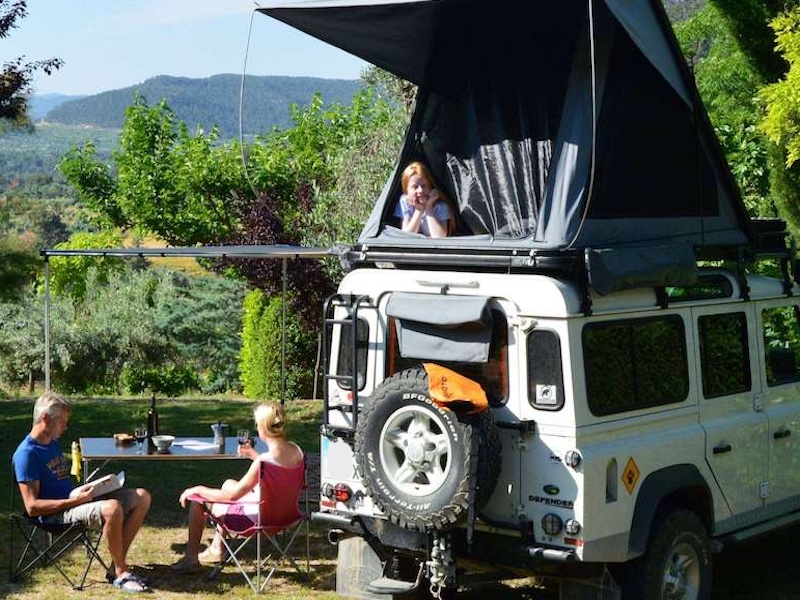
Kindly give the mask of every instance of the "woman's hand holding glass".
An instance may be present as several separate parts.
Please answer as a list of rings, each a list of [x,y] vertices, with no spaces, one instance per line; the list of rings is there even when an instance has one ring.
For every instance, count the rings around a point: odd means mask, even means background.
[[[250,436],[250,431],[246,429],[240,429],[237,434],[238,440],[238,445],[237,456],[244,456],[252,459],[259,455],[258,454],[253,447],[253,440]]]

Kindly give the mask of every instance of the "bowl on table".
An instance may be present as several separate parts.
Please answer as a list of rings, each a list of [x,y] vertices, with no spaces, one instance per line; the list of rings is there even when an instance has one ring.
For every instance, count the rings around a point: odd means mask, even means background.
[[[175,437],[171,435],[156,435],[151,438],[153,443],[158,450],[167,450],[171,446],[174,441]]]

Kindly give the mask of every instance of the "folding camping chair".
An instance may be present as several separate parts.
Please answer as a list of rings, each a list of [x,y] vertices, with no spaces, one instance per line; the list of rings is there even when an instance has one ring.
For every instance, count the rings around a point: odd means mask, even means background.
[[[92,564],[96,559],[107,572],[109,567],[99,554],[98,549],[102,536],[102,531],[93,531],[81,522],[58,524],[41,523],[38,519],[29,516],[23,507],[19,512],[14,510],[14,488],[18,488],[15,477],[12,477],[13,485],[10,504],[12,510],[9,522],[9,582],[16,582],[27,572],[37,567],[54,566],[74,590],[79,590],[83,588]],[[76,547],[82,546],[86,552],[86,563],[80,580],[75,580],[59,563],[60,559]],[[14,561],[14,542],[15,534],[19,534],[24,541],[24,547],[18,561]]]
[[[216,565],[208,579],[215,579],[226,565],[234,564],[255,593],[259,593],[265,589],[277,568],[287,561],[302,575],[302,571],[295,560],[289,553],[296,538],[305,529],[305,574],[309,573],[309,526],[308,495],[304,494],[304,505],[301,511],[301,495],[306,489],[306,462],[292,469],[262,460],[259,476],[260,499],[251,503],[259,505],[257,522],[244,529],[237,529],[235,523],[225,517],[229,515],[216,516],[211,513],[211,503],[199,496],[189,496],[190,500],[202,504],[207,521],[222,533],[226,559]],[[243,550],[251,540],[255,540],[256,556],[254,577],[250,576],[242,561]],[[262,549],[262,541],[267,541],[266,547]]]

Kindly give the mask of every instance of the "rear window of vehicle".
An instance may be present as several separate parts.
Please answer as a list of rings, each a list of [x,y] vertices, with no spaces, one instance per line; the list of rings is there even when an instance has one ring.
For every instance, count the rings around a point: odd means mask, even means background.
[[[394,317],[389,319],[387,329],[388,333],[386,373],[387,377],[406,369],[417,367],[423,362],[435,362],[479,383],[483,388],[491,405],[496,406],[503,405],[507,401],[508,389],[508,326],[505,316],[502,311],[494,309],[492,313],[492,331],[489,349],[489,360],[484,363],[434,360],[424,361],[417,358],[408,358],[401,356],[397,336]]]

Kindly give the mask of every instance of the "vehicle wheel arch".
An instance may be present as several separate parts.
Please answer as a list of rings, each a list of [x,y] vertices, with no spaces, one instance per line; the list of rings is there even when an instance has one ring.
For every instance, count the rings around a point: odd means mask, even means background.
[[[695,513],[703,523],[710,536],[713,531],[714,516],[712,496],[708,484],[695,465],[689,464],[681,464],[669,466],[649,474],[642,482],[636,501],[630,529],[628,552],[630,557],[639,556],[646,551],[652,525],[658,517],[659,513],[677,508],[685,508]]]

